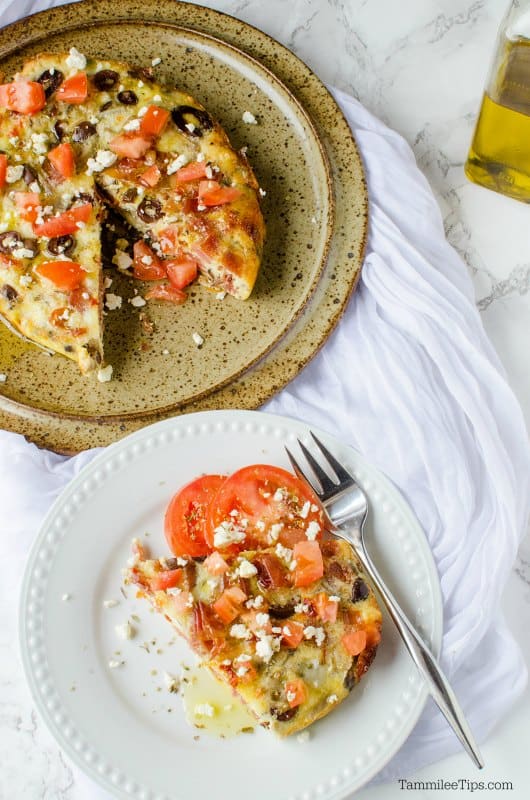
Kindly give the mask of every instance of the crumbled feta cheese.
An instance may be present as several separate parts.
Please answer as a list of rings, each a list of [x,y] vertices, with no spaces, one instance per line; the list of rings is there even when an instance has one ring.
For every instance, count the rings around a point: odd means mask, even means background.
[[[302,743],[306,743],[310,739],[311,733],[307,730],[305,730],[300,733],[296,737],[298,742]]]
[[[190,133],[193,133],[195,131],[196,127],[193,123],[187,123],[186,122],[185,127]]]
[[[135,296],[129,300],[130,304],[134,307],[141,307],[145,305],[146,305],[146,301],[143,297],[139,296]]]
[[[242,653],[234,659],[234,662],[242,663],[251,661],[252,660],[252,656],[251,655],[246,653]]]
[[[328,599],[332,602],[340,602],[340,597],[335,595],[330,595]]]
[[[207,206],[199,202],[197,204],[197,209],[198,211],[202,211],[206,210]]]
[[[214,547],[216,548],[223,547],[232,543],[244,541],[246,535],[242,528],[229,521],[224,521],[214,529]]]
[[[319,508],[316,504],[312,504],[311,506],[311,510],[314,514],[315,513],[319,510]]]
[[[162,59],[158,57],[152,59],[151,64],[153,67],[158,66],[161,62]]]
[[[242,117],[242,121],[246,124],[251,124],[255,125],[257,124],[257,120],[255,116],[249,111],[247,110],[248,111],[244,111]]]
[[[152,264],[153,260],[152,256],[146,255],[141,258],[141,261],[143,264],[150,265]]]
[[[11,145],[16,146],[17,146],[19,141],[19,137],[15,136],[11,136],[13,137],[9,137],[9,141]]]
[[[185,154],[181,154],[168,164],[167,171],[167,175],[170,175],[176,172],[188,163],[189,163],[189,157]]]
[[[141,88],[144,86],[144,82],[141,80],[139,80],[137,84],[138,87]]]
[[[217,292],[215,296],[217,300],[224,300],[224,297],[225,299],[227,293],[224,291],[219,291],[221,292]]]
[[[138,130],[140,129],[141,121],[138,119],[132,119],[123,126],[124,131],[131,131]]]
[[[90,123],[94,125],[97,125],[99,121],[98,117],[97,116],[93,116],[89,118]]]
[[[0,383],[5,383],[7,380],[7,374],[5,373],[0,373]]]
[[[148,107],[146,106],[144,106],[140,108],[138,112],[138,116],[143,117],[146,113],[148,109]]]
[[[115,631],[118,637],[124,640],[128,640],[133,638],[135,632],[133,627],[128,620],[126,622],[120,625],[115,626]]]
[[[20,247],[12,250],[12,255],[16,258],[30,258],[34,257],[34,251],[24,247]]]
[[[42,155],[47,153],[48,149],[48,136],[44,133],[33,133],[30,138],[31,138],[31,142],[32,148],[36,153]]]
[[[116,250],[114,255],[112,261],[120,270],[125,271],[129,269],[132,266],[133,262],[132,258],[125,251],[121,250]]]
[[[26,287],[30,286],[32,282],[32,278],[30,275],[24,274],[19,278],[19,282],[22,286]]]
[[[286,563],[290,563],[292,559],[293,553],[291,549],[285,547],[280,543],[278,543],[275,548],[275,552],[278,557],[286,562]]]
[[[107,609],[113,608],[119,604],[119,601],[115,599],[109,599],[103,601],[103,607]]]
[[[306,519],[309,513],[311,505],[310,501],[306,501],[303,506],[299,513],[299,515],[302,519]]]
[[[296,698],[296,693],[292,691],[287,691],[286,693],[286,697],[289,703],[293,702]]]
[[[165,355],[169,355],[169,351],[170,352],[167,348],[165,348],[162,350],[162,354]]]
[[[284,526],[283,523],[274,523],[270,528],[268,534],[268,538],[271,543],[278,542],[279,535]]]
[[[256,615],[256,624],[261,628],[265,627],[270,621],[270,618],[268,613],[261,612],[257,614]]]
[[[247,666],[243,665],[242,665],[237,668],[236,669],[236,674],[238,677],[242,677],[246,674],[247,674],[249,670]]]
[[[240,639],[250,639],[251,635],[250,631],[247,629],[246,625],[242,624],[233,624],[230,629],[230,634],[233,638]]]
[[[124,663],[123,661],[111,660],[109,660],[108,665],[109,669],[114,669],[119,667],[123,665]]]
[[[30,184],[29,188],[31,192],[35,193],[39,193],[40,191],[40,186],[38,182],[34,181]]]
[[[261,198],[262,196],[262,198],[266,196],[267,192],[260,187],[259,188],[258,191]]]
[[[69,593],[66,593],[62,595],[61,599],[64,603],[65,602],[69,600],[70,600],[71,596]]]
[[[262,595],[258,595],[254,598],[252,598],[246,601],[245,606],[250,609],[253,608],[258,608],[262,606],[264,602],[264,598]]]
[[[19,165],[15,166],[8,166],[6,172],[6,182],[9,184],[14,183],[22,178],[23,173],[24,169],[23,165]]]
[[[121,308],[122,304],[122,297],[118,295],[111,293],[106,293],[105,298],[105,305],[108,310],[112,311]]]
[[[246,559],[242,559],[238,567],[237,572],[239,576],[243,578],[247,578],[257,574],[257,568],[251,562]]]
[[[107,276],[105,276],[104,279],[104,284],[103,284],[105,289],[110,288],[113,282],[113,279]]]
[[[280,649],[281,640],[271,635],[266,634],[261,631],[257,631],[257,635],[259,638],[256,644],[256,655],[267,663],[270,661],[274,653]]]
[[[205,174],[206,178],[210,180],[213,179],[213,171],[211,166],[209,164],[205,169]]]
[[[280,502],[285,499],[285,492],[280,486],[275,492],[272,499],[276,502]]]
[[[162,99],[160,95],[159,94],[155,94],[152,99],[153,102],[158,103],[156,102],[161,102]]]
[[[179,689],[180,685],[180,680],[175,676],[167,672],[164,672],[164,680],[167,690],[172,693],[177,693]]]
[[[310,625],[304,628],[304,638],[308,640],[314,638],[317,646],[321,646],[325,638],[325,632],[323,628]]]
[[[294,559],[293,559],[290,564],[289,567],[290,571],[294,571],[295,570],[297,565],[297,561]]]
[[[90,175],[96,172],[100,172],[115,163],[117,159],[117,155],[109,150],[98,150],[95,158],[88,158],[87,163],[87,174]]]
[[[321,529],[319,524],[315,520],[311,520],[306,530],[306,536],[308,540],[315,540]]]
[[[332,703],[336,703],[338,700],[338,698],[336,694],[332,694],[327,697],[327,703],[332,704]]]
[[[183,590],[178,587],[169,587],[166,591],[167,595],[173,596],[177,596],[181,594]]]
[[[255,523],[258,530],[263,531],[265,530],[265,523],[263,520],[259,520]]]
[[[204,338],[198,333],[193,331],[192,338],[197,347],[201,347],[202,346],[204,342]]]
[[[87,60],[85,56],[78,51],[76,47],[72,47],[69,51],[69,54],[65,61],[67,67],[72,70],[83,70],[86,68]]]
[[[102,383],[111,381],[112,377],[113,369],[112,365],[108,365],[105,367],[99,369],[97,375],[98,381]]]

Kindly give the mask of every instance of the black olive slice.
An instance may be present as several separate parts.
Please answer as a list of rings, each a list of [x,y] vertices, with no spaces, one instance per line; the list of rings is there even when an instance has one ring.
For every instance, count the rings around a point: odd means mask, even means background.
[[[37,175],[33,168],[26,164],[24,166],[23,179],[27,186],[37,180]]]
[[[369,594],[369,590],[366,584],[362,578],[356,578],[353,585],[352,592],[352,602],[357,602],[368,599]]]
[[[76,127],[73,132],[72,137],[73,142],[81,142],[85,141],[89,138],[97,133],[97,130],[95,125],[88,121],[81,121]]]
[[[58,141],[62,141],[64,136],[67,131],[67,127],[65,122],[58,120],[54,125],[53,129],[56,137]]]
[[[138,102],[138,98],[134,91],[130,90],[125,90],[118,93],[117,98],[119,102],[125,105],[136,105]]]
[[[195,137],[201,137],[204,130],[209,130],[213,128],[213,122],[208,114],[204,111],[191,106],[183,105],[177,107],[172,110],[171,114],[173,121],[177,127],[185,133]],[[190,130],[186,125],[192,125],[195,127]]]
[[[353,689],[357,682],[356,676],[357,666],[357,657],[355,657],[345,677],[344,682],[344,686],[349,692]]]
[[[153,198],[145,197],[139,205],[137,209],[137,213],[141,220],[147,223],[158,220],[164,215],[161,204],[159,201]]]
[[[0,289],[0,294],[7,299],[10,304],[13,304],[18,298],[18,292],[12,286],[8,284],[4,284]]]
[[[277,721],[281,722],[290,720],[294,717],[298,710],[298,706],[287,709],[283,711],[275,708],[271,708],[270,713]]]
[[[128,73],[130,77],[152,83],[154,81],[154,74],[152,68],[135,67],[131,69]]]
[[[11,254],[13,250],[23,246],[23,241],[20,235],[15,231],[6,231],[0,235],[0,252],[7,254]]]
[[[132,187],[125,191],[122,197],[122,201],[126,203],[130,203],[134,202],[135,198],[136,198],[138,193],[136,188]]]
[[[268,612],[272,618],[279,619],[286,619],[294,614],[295,610],[295,603],[287,603],[282,605],[278,604],[269,605]]]
[[[53,71],[49,70],[44,71],[36,80],[43,86],[46,98],[48,99],[57,89],[63,81],[64,77],[63,73],[59,70],[55,69]]]
[[[109,109],[112,105],[112,101],[110,100],[101,105],[100,109],[100,112],[103,112]]]
[[[73,236],[69,234],[52,238],[48,241],[47,248],[50,253],[54,255],[70,255],[75,247],[75,240]]]
[[[34,257],[37,254],[39,249],[37,240],[32,238],[25,238],[23,241],[23,247],[27,250],[32,252],[30,257]]]
[[[119,74],[113,70],[101,70],[92,77],[97,90],[105,91],[113,88],[119,81]]]

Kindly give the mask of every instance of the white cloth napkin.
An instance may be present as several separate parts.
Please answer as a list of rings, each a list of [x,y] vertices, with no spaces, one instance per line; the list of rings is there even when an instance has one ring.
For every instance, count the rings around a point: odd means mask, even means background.
[[[474,302],[472,284],[463,262],[446,241],[439,209],[408,145],[400,136],[383,125],[352,98],[334,91],[360,146],[366,168],[370,198],[370,235],[360,285],[339,325],[319,354],[288,387],[265,405],[263,410],[289,415],[326,429],[360,450],[392,479],[412,506],[428,537],[438,567],[444,600],[443,664],[478,740],[482,742],[524,689],[527,675],[522,657],[499,612],[499,600],[527,522],[530,481],[530,458],[521,410],[505,379],[504,372],[484,332]],[[41,451],[16,434],[0,432],[0,507],[2,511],[0,546],[3,579],[0,585],[0,627],[15,640],[16,594],[27,551],[51,502],[96,451],[87,452],[69,459]],[[410,776],[414,770],[460,749],[456,739],[431,702],[407,742],[376,780]],[[4,3],[3,25],[30,10],[40,10],[54,2]],[[91,783],[86,797],[106,796]]]

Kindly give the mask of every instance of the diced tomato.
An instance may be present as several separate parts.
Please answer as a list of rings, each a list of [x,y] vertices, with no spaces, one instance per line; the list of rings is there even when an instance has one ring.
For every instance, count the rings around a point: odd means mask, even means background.
[[[204,561],[204,567],[210,574],[216,576],[224,574],[230,568],[224,559],[217,551],[213,551]]]
[[[150,587],[152,591],[165,590],[179,586],[182,582],[183,572],[181,568],[170,570],[164,570],[157,573],[150,581]]]
[[[193,162],[179,169],[175,174],[176,180],[180,182],[186,182],[201,179],[206,177],[206,172],[207,166],[206,162]]]
[[[232,586],[225,590],[213,604],[213,608],[221,620],[226,624],[231,623],[240,613],[244,603],[247,597],[243,591],[237,586]]]
[[[184,292],[168,284],[158,284],[150,288],[145,295],[146,300],[160,300],[174,303],[175,304],[181,304],[185,302],[187,298],[187,294]]]
[[[285,694],[290,707],[294,708],[300,705],[307,700],[308,695],[306,685],[302,679],[298,678],[287,682],[285,685]]]
[[[260,587],[266,590],[285,586],[289,585],[288,574],[285,566],[275,554],[266,552],[256,554],[253,559],[253,563],[257,570],[257,580]]]
[[[40,83],[32,81],[16,81],[16,82],[0,85],[0,106],[8,108],[10,110],[23,114],[32,114],[41,110],[46,105],[46,97],[43,87]]]
[[[159,242],[161,249],[164,254],[173,255],[177,252],[179,245],[179,226],[173,225],[161,231],[158,235]]]
[[[225,204],[238,198],[241,194],[241,190],[234,187],[230,187],[222,186],[218,181],[212,180],[207,180],[199,182],[199,193],[198,195],[199,203],[205,206],[215,206]]]
[[[149,247],[145,241],[141,240],[134,243],[133,250],[133,259],[134,277],[142,281],[159,280],[166,277],[166,272],[162,261],[153,250]]]
[[[252,682],[257,676],[257,672],[251,660],[245,660],[243,661],[237,662],[237,666],[234,665],[236,670],[235,675],[236,683],[243,683],[243,684]]]
[[[70,309],[67,307],[61,307],[53,310],[49,318],[51,323],[57,327],[64,329],[68,329],[69,333],[75,336],[83,335],[88,330],[84,327],[73,327],[69,325],[69,317]]]
[[[204,532],[206,517],[210,503],[225,480],[225,476],[215,475],[206,475],[200,477],[184,486],[173,496],[166,510],[164,522],[164,530],[167,543],[172,552],[178,556],[198,557],[208,555],[212,549],[205,540]]]
[[[58,290],[65,291],[70,291],[78,287],[81,283],[86,273],[79,263],[71,261],[54,261],[44,262],[35,267],[35,271],[38,275],[47,279],[53,283]]]
[[[48,159],[60,175],[64,178],[71,178],[75,173],[75,158],[73,149],[70,143],[66,142],[59,145],[55,148],[48,152],[47,157]]]
[[[226,645],[226,635],[224,625],[215,612],[213,608],[200,601],[195,604],[194,613],[194,624],[191,635],[191,644],[194,649],[201,653],[208,652],[211,656],[223,650]]]
[[[139,183],[145,186],[149,187],[153,187],[157,185],[161,178],[162,174],[156,164],[154,164],[144,171],[139,178]]]
[[[160,135],[167,123],[170,115],[167,110],[155,105],[150,105],[142,118],[141,123],[140,130],[143,135],[149,137],[155,137]]]
[[[165,261],[165,266],[168,277],[172,285],[178,289],[183,289],[191,283],[197,278],[198,270],[198,266],[196,261],[189,259],[184,259],[180,260],[174,259]]]
[[[98,297],[90,296],[85,287],[78,287],[71,292],[70,292],[68,300],[70,307],[79,311],[83,311],[92,306],[99,305]]]
[[[282,640],[289,648],[296,648],[304,638],[304,627],[302,624],[295,621],[284,622],[282,626]]]
[[[34,226],[34,230],[35,234],[49,238],[70,234],[77,233],[79,229],[78,223],[85,223],[89,220],[92,210],[92,204],[86,203],[82,205],[76,206],[65,212],[57,216],[48,218],[42,223]]]
[[[322,577],[324,572],[324,568],[322,555],[319,543],[316,541],[306,541],[297,542],[294,546],[293,551],[293,559],[296,563],[294,574],[294,585],[300,587],[307,586]]]
[[[253,609],[246,612],[241,615],[242,620],[249,630],[255,634],[259,631],[263,631],[267,634],[272,634],[272,625],[269,618],[265,621],[262,619],[264,611]],[[269,615],[265,614],[265,618]]]
[[[78,72],[73,75],[65,79],[56,92],[56,98],[61,101],[71,104],[81,104],[86,100],[88,93],[88,80],[85,72]]]
[[[240,548],[248,549],[266,547],[278,540],[285,546],[293,547],[297,540],[306,540],[306,530],[311,523],[316,522],[321,525],[323,521],[322,510],[317,498],[307,485],[285,470],[271,465],[252,465],[237,471],[224,484],[211,511],[206,536],[213,547],[213,531],[223,522],[235,521],[231,513],[234,509],[246,521],[245,539]]]
[[[337,617],[338,607],[338,600],[333,600],[324,592],[320,592],[312,599],[312,603],[318,615],[323,622],[335,622]]]
[[[8,165],[7,155],[2,153],[0,156],[0,189],[6,184],[7,164]]]
[[[366,630],[351,630],[342,636],[341,641],[347,652],[352,656],[358,655],[365,649],[367,642]]]
[[[176,613],[182,613],[193,608],[193,595],[188,591],[184,590],[180,592],[172,597],[172,602],[173,608]]]
[[[15,192],[15,202],[21,218],[32,223],[36,220],[41,206],[40,203],[40,197],[38,193],[28,192]]]
[[[129,133],[121,134],[112,139],[109,144],[109,148],[118,155],[126,158],[135,159],[140,159],[152,145],[152,140],[138,133],[131,132]]]

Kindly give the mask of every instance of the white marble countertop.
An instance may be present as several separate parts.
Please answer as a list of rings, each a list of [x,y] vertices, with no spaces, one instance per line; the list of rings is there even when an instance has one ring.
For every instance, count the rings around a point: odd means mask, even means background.
[[[259,27],[292,49],[325,81],[357,96],[366,107],[407,138],[442,207],[448,239],[464,258],[473,277],[478,305],[485,327],[504,364],[510,382],[523,407],[530,427],[530,371],[528,367],[528,341],[530,313],[530,273],[528,207],[468,183],[462,172],[499,23],[508,0],[270,0],[203,0],[203,4],[224,11]],[[17,660],[11,657],[17,648],[14,621],[5,619],[0,608],[0,650],[3,654],[0,711],[1,740],[0,799],[22,800],[80,800],[90,795],[75,780],[62,754],[34,712]],[[530,697],[529,690],[482,748],[487,766],[480,780],[513,782],[513,791],[497,793],[518,800],[530,797],[530,774],[523,754],[529,731]],[[527,538],[506,590],[503,603],[510,626],[525,649],[526,661],[530,662],[528,623],[530,596],[530,544]],[[477,773],[462,754],[403,778],[419,781],[477,779]],[[360,791],[359,800],[393,800],[401,790],[397,784]],[[424,789],[412,792],[415,798],[462,797],[471,792]]]

